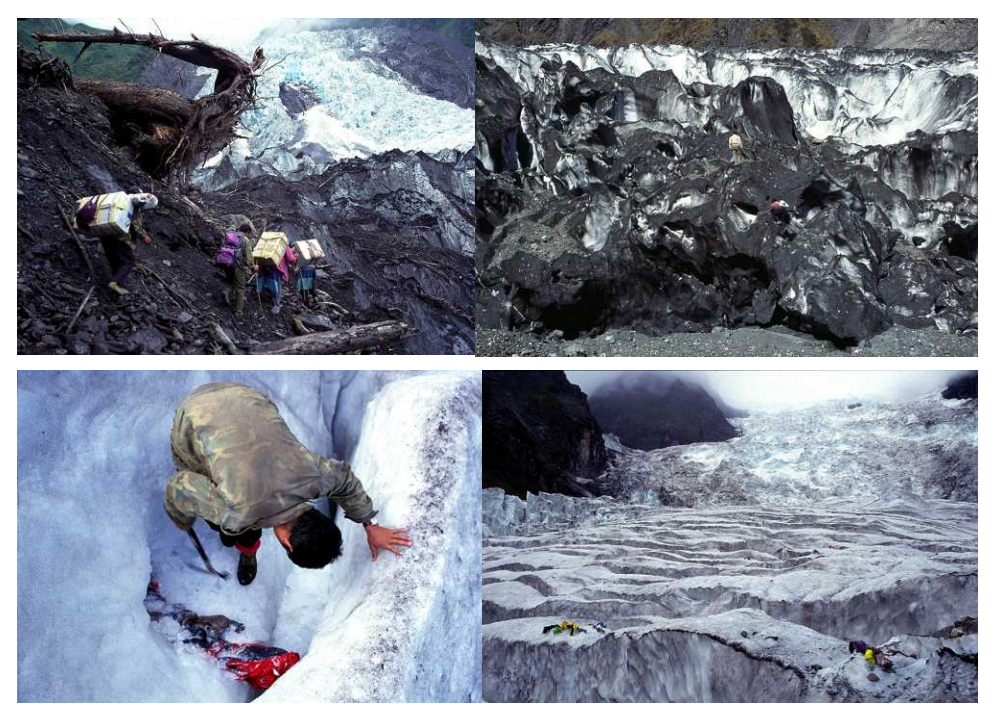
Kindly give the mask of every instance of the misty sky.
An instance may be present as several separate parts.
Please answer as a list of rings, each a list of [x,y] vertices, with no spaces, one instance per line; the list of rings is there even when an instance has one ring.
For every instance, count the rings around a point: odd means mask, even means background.
[[[747,409],[760,409],[807,405],[826,400],[839,399],[899,400],[910,399],[942,387],[954,371],[693,371],[669,371],[674,374],[703,380],[731,405]],[[567,377],[589,394],[603,382],[627,371],[567,371]]]

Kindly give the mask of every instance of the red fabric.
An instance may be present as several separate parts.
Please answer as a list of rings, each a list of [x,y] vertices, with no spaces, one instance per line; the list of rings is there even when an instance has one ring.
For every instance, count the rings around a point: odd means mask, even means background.
[[[225,661],[225,668],[240,680],[246,682],[256,689],[265,690],[272,686],[275,681],[300,660],[298,653],[289,652],[273,657],[260,660],[244,660],[232,658]]]
[[[281,274],[285,282],[289,282],[290,278],[288,264],[297,264],[297,259],[290,245],[289,245],[278,266],[278,270]]]
[[[231,644],[225,643],[205,649],[208,654],[224,663],[225,669],[234,675],[238,680],[246,682],[256,689],[265,690],[272,686],[274,682],[300,660],[299,654],[261,645],[249,644]],[[272,652],[280,653],[272,656],[258,659],[245,659],[237,656],[243,654],[252,657],[255,651]]]
[[[249,547],[243,546],[237,543],[235,546],[241,553],[249,555],[254,555],[259,548],[261,544],[261,540],[258,539],[253,545]]]

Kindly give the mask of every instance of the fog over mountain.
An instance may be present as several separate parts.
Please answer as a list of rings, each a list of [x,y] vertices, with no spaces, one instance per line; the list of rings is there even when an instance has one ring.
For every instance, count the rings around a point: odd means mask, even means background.
[[[733,406],[758,409],[778,407],[802,407],[829,400],[842,399],[866,399],[898,402],[912,399],[943,388],[954,371],[844,371],[840,372],[812,371],[690,371],[679,370],[664,373],[695,382]],[[598,387],[632,371],[567,371],[568,378],[590,396]]]

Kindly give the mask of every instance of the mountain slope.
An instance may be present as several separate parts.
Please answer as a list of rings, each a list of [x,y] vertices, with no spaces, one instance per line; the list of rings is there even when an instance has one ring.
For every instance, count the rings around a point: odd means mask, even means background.
[[[483,487],[498,487],[524,498],[528,492],[546,491],[585,496],[592,494],[592,482],[606,466],[607,454],[600,428],[590,413],[585,394],[577,386],[570,383],[562,371],[489,371],[484,374],[483,401],[485,417]]]
[[[49,43],[44,46],[45,51],[71,64],[74,75],[83,78],[106,79],[169,89],[191,98],[195,97],[206,84],[208,73],[199,74],[198,69],[187,63],[140,47],[123,45],[97,45],[88,49],[76,60],[83,46],[78,43]],[[17,19],[17,44],[29,50],[40,50],[39,43],[32,37],[33,33],[77,32],[100,33],[109,31],[81,23],[70,24],[58,19],[47,18],[43,19]]]
[[[392,318],[404,319],[420,331],[393,351],[448,354],[473,352],[471,260],[460,251],[470,243],[471,192],[467,169],[420,155],[396,153],[372,158],[362,168],[356,161],[336,164],[300,184],[277,176],[249,180],[218,194],[156,186],[136,165],[128,150],[117,145],[105,108],[92,97],[62,90],[62,78],[49,79],[56,87],[39,86],[28,62],[18,79],[18,351],[24,353],[210,353],[227,351],[214,326],[219,326],[240,351],[295,334],[294,316],[301,314],[313,329],[328,329]],[[317,281],[323,305],[307,311],[293,293],[286,293],[283,313],[274,316],[248,292],[245,317],[236,322],[222,300],[223,278],[212,262],[231,214],[248,215],[258,228],[286,229],[295,240],[316,237],[324,244],[328,260]],[[138,248],[137,259],[155,275],[141,270],[132,277],[133,295],[121,299],[106,289],[107,267],[99,245],[88,242],[78,248],[65,228],[60,212],[72,213],[78,197],[136,186],[157,192],[161,205],[145,217],[145,226],[155,244]],[[84,305],[90,283],[87,259],[96,268],[95,291]],[[80,315],[70,331],[71,320],[81,306]]]
[[[481,18],[476,21],[476,31],[484,39],[518,45],[552,43],[590,44],[601,47],[634,43],[647,44],[676,44],[697,47],[728,48],[749,47],[758,48],[791,47],[818,49],[836,47],[889,49],[977,50],[977,20],[973,18],[907,19],[876,18],[872,19],[839,18],[721,19],[716,18],[626,19],[619,18],[593,19],[487,19]]]
[[[649,373],[626,374],[616,380],[601,385],[593,392],[589,403],[593,414],[603,431],[617,436],[624,445],[633,449],[646,450],[693,443],[725,441],[738,436],[737,430],[730,424],[714,399],[705,389],[690,381]]]

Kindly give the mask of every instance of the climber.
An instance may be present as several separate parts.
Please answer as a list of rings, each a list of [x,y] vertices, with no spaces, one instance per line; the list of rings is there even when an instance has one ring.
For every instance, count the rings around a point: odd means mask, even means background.
[[[133,188],[127,196],[133,208],[128,232],[120,235],[100,235],[100,242],[107,258],[111,271],[111,280],[107,285],[112,291],[123,296],[131,293],[123,286],[136,265],[135,251],[139,238],[148,246],[153,240],[144,232],[142,221],[142,210],[153,209],[158,205],[158,198],[150,193],[144,193],[140,188]],[[75,223],[82,231],[89,231],[97,206],[97,199],[103,196],[94,196],[89,203],[80,207],[76,214]]]
[[[278,314],[281,309],[282,282],[289,282],[290,278],[288,264],[295,265],[298,261],[289,244],[286,250],[280,264],[277,268],[262,266],[254,264],[253,269],[257,274],[257,288],[258,294],[268,293],[272,295],[274,304],[271,310],[272,314]]]
[[[792,212],[789,205],[784,201],[766,195],[766,202],[770,210],[772,219],[783,226],[782,232],[792,234],[793,229],[793,223]]]
[[[276,406],[262,393],[245,385],[214,383],[200,386],[184,399],[176,411],[171,436],[171,451],[177,471],[169,478],[165,493],[165,510],[176,526],[187,532],[199,516],[220,533],[223,545],[236,547],[240,554],[236,573],[241,585],[250,585],[257,573],[256,554],[261,544],[262,528],[271,528],[293,563],[301,567],[319,569],[336,559],[341,553],[341,533],[334,523],[310,504],[323,497],[339,505],[348,519],[363,525],[373,561],[382,549],[401,556],[401,550],[412,545],[405,528],[380,527],[375,519],[376,512],[361,483],[346,462],[325,458],[304,448],[292,434]]]
[[[598,633],[602,634],[606,632],[607,628],[604,621],[600,621],[597,623],[592,625],[593,629]]]
[[[265,690],[300,660],[299,654],[276,647],[255,643],[230,643],[223,638],[230,627],[237,633],[245,632],[245,626],[222,615],[205,616],[197,615],[180,603],[169,603],[161,593],[159,583],[152,579],[147,587],[145,606],[152,622],[157,622],[168,616],[180,625],[184,644],[196,646],[202,649],[211,657],[221,662],[224,668],[239,680],[244,681],[256,689]]]
[[[545,626],[542,630],[542,634],[547,634],[548,632],[552,632],[552,634],[558,634],[565,631],[570,631],[570,636],[574,636],[576,632],[581,633],[586,633],[585,629],[580,627],[578,624],[563,620],[560,625],[553,625]]]
[[[296,263],[296,288],[298,293],[302,300],[303,304],[308,308],[315,299],[315,285],[316,271],[309,261]]]
[[[741,137],[736,133],[732,133],[728,141],[729,150],[731,151],[734,163],[736,164],[740,164],[747,159],[744,149]]]
[[[223,294],[226,304],[231,306],[233,293],[235,297],[235,316],[241,316],[244,309],[246,285],[253,271],[253,265],[250,250],[252,239],[255,234],[252,224],[248,219],[243,218],[235,232],[227,232],[216,258],[216,264],[223,269],[228,286],[224,289]]]

